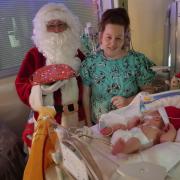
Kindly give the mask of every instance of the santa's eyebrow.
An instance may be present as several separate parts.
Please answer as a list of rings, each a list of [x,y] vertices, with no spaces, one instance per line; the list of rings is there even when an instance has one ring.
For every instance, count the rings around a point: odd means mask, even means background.
[[[56,24],[60,25],[58,24],[64,25],[68,25],[64,22],[50,22],[46,24],[49,25],[58,25]]]

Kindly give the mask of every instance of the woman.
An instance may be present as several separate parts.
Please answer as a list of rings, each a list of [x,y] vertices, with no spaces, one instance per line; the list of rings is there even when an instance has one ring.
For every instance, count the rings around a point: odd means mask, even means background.
[[[129,104],[132,100],[135,95],[140,91],[152,91],[151,85],[150,85],[155,75],[155,73],[149,68],[154,65],[150,60],[141,53],[130,50],[128,50],[127,46],[129,42],[129,28],[130,22],[128,14],[124,8],[116,8],[107,10],[102,16],[100,27],[100,40],[101,50],[94,55],[89,56],[82,64],[80,70],[80,74],[82,78],[84,85],[84,101],[83,99],[86,115],[90,126],[91,122],[96,123],[100,116],[104,113],[116,108],[120,108]]]

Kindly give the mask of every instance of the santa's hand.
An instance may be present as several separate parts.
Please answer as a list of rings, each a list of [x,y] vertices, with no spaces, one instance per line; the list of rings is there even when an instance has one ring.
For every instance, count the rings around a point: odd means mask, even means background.
[[[68,81],[69,80],[65,80],[61,81],[58,81],[51,85],[41,85],[41,89],[44,96],[45,95],[50,94],[56,91],[66,84]]]

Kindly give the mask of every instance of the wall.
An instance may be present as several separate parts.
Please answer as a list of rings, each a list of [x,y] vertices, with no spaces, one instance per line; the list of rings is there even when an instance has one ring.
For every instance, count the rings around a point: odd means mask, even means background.
[[[128,0],[113,0],[114,6],[114,8],[120,7],[124,7],[124,8],[128,9]]]
[[[168,5],[171,0],[128,0],[128,9],[130,17],[131,23],[132,42],[135,50],[143,52],[157,64],[159,65],[161,64],[163,60],[164,40],[164,26],[165,22],[166,12]]]

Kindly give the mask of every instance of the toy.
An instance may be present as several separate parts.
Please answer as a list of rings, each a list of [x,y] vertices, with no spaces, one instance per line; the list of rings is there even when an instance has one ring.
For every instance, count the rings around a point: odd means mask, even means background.
[[[179,73],[175,75],[170,79],[172,80],[168,81],[165,81],[165,83],[169,85],[170,90],[179,89],[180,89],[180,73]]]

